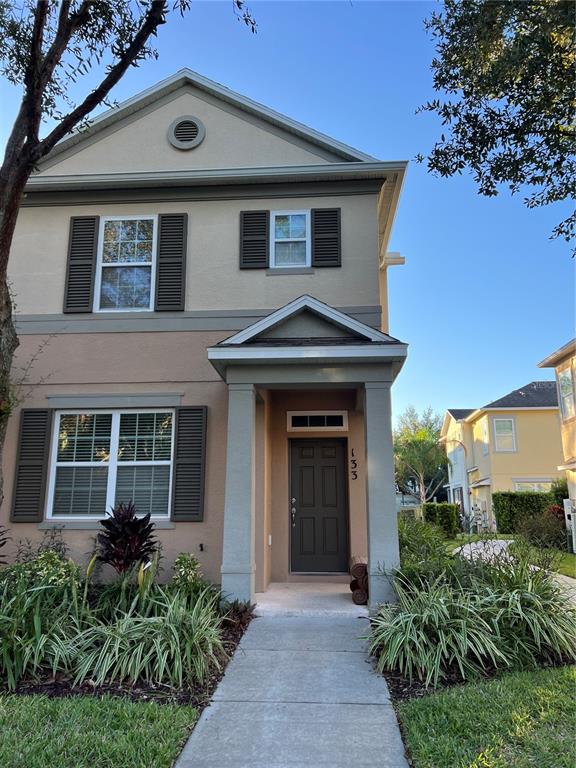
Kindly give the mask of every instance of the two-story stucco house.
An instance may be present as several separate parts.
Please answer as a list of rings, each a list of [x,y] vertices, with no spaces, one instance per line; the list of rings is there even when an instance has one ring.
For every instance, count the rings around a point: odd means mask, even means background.
[[[152,513],[167,563],[181,550],[196,553],[206,574],[232,598],[249,599],[273,582],[343,580],[351,555],[368,556],[372,604],[391,596],[384,571],[398,564],[395,487],[391,432],[390,388],[406,357],[406,345],[388,334],[387,268],[402,259],[386,251],[407,163],[381,162],[185,69],[102,115],[87,130],[62,141],[28,184],[11,256],[11,277],[18,307],[19,361],[25,364],[48,339],[28,378],[26,400],[10,422],[5,460],[6,494],[1,522],[10,524],[14,538],[38,539],[42,530],[58,524],[76,558],[90,553],[97,522],[116,502],[134,500],[139,513]]]
[[[540,368],[555,368],[560,408],[561,428],[563,451],[563,460],[557,469],[566,472],[569,496],[576,507],[576,337],[554,352],[538,364]]]
[[[478,409],[448,409],[445,415],[441,435],[449,461],[449,499],[460,506],[466,518],[473,518],[480,527],[494,527],[491,496],[496,491],[549,490],[554,479],[563,475],[558,467],[562,456],[558,402],[555,382],[534,381]]]

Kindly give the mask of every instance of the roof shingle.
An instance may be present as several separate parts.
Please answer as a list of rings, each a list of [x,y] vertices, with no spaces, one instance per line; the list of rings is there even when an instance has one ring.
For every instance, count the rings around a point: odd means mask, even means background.
[[[557,407],[558,401],[556,383],[553,381],[534,381],[509,393],[501,398],[487,404],[482,408],[519,408],[530,407],[534,408]]]

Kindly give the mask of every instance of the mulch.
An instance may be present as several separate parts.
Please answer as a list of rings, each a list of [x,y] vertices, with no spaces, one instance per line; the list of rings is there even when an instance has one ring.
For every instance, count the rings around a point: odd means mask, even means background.
[[[201,683],[181,689],[175,689],[168,686],[157,686],[145,684],[137,684],[133,685],[114,682],[100,686],[95,686],[88,681],[80,685],[73,686],[71,680],[63,675],[21,680],[16,690],[11,692],[4,686],[0,685],[0,693],[9,693],[13,695],[44,695],[51,698],[69,698],[79,696],[90,696],[99,698],[105,695],[128,699],[135,702],[152,702],[164,704],[190,705],[197,709],[198,715],[208,705],[219,682],[224,675],[226,666],[232,656],[244,633],[252,616],[244,616],[241,622],[225,620],[222,627],[223,644],[228,658],[219,667],[213,667],[207,678]]]

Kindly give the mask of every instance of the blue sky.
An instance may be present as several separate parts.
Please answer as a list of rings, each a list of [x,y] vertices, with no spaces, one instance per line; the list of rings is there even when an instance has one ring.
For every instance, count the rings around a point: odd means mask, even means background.
[[[415,115],[418,106],[434,96],[430,64],[434,51],[422,22],[437,4],[424,2],[251,2],[259,33],[252,35],[233,15],[231,0],[192,3],[192,11],[183,19],[174,16],[160,31],[158,43],[159,58],[129,72],[113,93],[117,101],[128,97],[185,66],[345,142],[385,160],[407,159],[411,161],[389,250],[403,253],[407,265],[390,269],[390,332],[410,344],[409,358],[393,390],[396,415],[411,403],[418,408],[475,407],[486,403],[534,379],[551,378],[551,371],[538,369],[536,363],[575,334],[575,263],[565,242],[548,240],[552,228],[567,213],[567,207],[530,211],[505,191],[496,198],[480,198],[470,177],[436,179],[413,159],[430,148],[441,129],[434,115]],[[0,88],[2,122],[0,140],[4,140],[17,103],[17,92],[4,84]]]

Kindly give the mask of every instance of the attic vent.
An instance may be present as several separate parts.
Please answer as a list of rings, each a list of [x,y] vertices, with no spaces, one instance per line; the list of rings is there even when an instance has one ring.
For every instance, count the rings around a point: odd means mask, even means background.
[[[168,141],[175,147],[182,150],[187,150],[195,148],[201,143],[205,136],[205,128],[202,122],[196,117],[186,115],[178,118],[171,124],[168,130]]]

